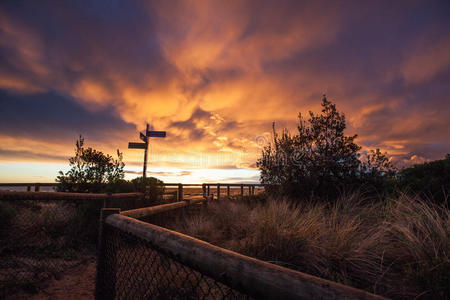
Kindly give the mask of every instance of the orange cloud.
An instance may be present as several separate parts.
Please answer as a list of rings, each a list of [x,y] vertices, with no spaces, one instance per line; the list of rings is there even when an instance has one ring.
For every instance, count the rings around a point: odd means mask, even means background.
[[[433,18],[418,28],[406,28],[404,24],[414,23],[420,10],[431,9],[414,3],[407,11],[400,5],[337,3],[318,1],[244,1],[234,2],[212,1],[180,1],[182,2],[127,3],[128,11],[114,6],[80,6],[75,3],[58,6],[58,14],[50,14],[48,8],[32,6],[15,10],[7,7],[0,7],[0,53],[5,57],[0,69],[0,89],[32,95],[52,93],[69,98],[91,113],[80,121],[67,120],[67,127],[77,128],[72,131],[66,130],[59,136],[52,131],[45,137],[18,136],[8,127],[0,138],[4,150],[20,152],[23,159],[31,159],[24,151],[41,154],[56,152],[60,155],[70,155],[73,142],[63,147],[58,145],[58,137],[66,144],[82,130],[95,129],[99,123],[84,127],[79,126],[79,122],[88,123],[106,110],[110,120],[114,116],[123,121],[115,130],[99,132],[87,143],[111,154],[117,147],[124,151],[125,160],[134,166],[143,159],[141,151],[126,149],[127,141],[138,141],[138,130],[143,130],[146,122],[150,122],[154,129],[168,131],[167,139],[152,139],[151,160],[155,167],[218,168],[222,165],[252,169],[260,151],[258,137],[270,135],[272,121],[277,122],[277,128],[296,129],[297,113],[307,115],[308,109],[318,112],[321,95],[325,92],[347,116],[349,133],[360,133],[359,141],[366,149],[381,148],[402,159],[413,155],[437,158],[448,146],[449,141],[442,129],[449,126],[448,84],[448,73],[450,45],[444,21]],[[71,110],[53,112],[71,116]],[[41,124],[42,130],[59,124]],[[381,12],[390,11],[395,18]]]

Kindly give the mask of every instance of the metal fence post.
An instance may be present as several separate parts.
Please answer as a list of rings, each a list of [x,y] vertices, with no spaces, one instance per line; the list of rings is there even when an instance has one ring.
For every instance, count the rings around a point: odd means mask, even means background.
[[[227,188],[227,197],[229,200],[230,196],[230,186],[228,183]]]
[[[242,183],[240,189],[242,190],[240,192],[241,196],[241,200],[243,200],[244,192],[244,186]]]
[[[204,184],[202,184],[202,190],[203,196],[205,199],[207,195],[206,194],[206,185]]]
[[[219,182],[217,185],[217,200],[220,200],[220,186],[221,186]]]
[[[95,295],[95,299],[114,299],[115,293],[115,265],[113,268],[114,275],[110,274],[107,274],[106,269],[107,267],[105,254],[106,254],[104,227],[104,223],[106,219],[109,215],[116,214],[120,213],[120,208],[102,208],[100,213],[99,228],[99,233],[97,253],[97,267],[96,274]],[[113,286],[112,290],[108,290],[105,288],[108,285]]]
[[[207,194],[209,197],[210,193],[210,186],[208,183],[207,188]]]

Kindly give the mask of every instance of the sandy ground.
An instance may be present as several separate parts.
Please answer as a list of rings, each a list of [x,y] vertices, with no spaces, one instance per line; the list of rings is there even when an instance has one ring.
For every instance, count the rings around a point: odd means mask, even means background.
[[[93,259],[84,264],[73,269],[62,275],[60,279],[56,279],[45,282],[40,285],[39,293],[35,294],[20,293],[13,295],[10,299],[33,299],[37,300],[46,299],[76,299],[80,300],[89,299],[94,299],[95,280],[96,268],[96,261]]]

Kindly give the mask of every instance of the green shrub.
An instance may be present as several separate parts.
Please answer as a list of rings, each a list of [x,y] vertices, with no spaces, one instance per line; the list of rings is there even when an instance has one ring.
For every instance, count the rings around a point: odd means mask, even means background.
[[[137,192],[146,193],[149,198],[148,200],[148,204],[154,203],[162,198],[162,196],[164,193],[165,189],[164,182],[156,178],[152,177],[147,177],[145,178],[141,177],[137,177],[130,181],[134,186],[135,191]]]
[[[444,203],[449,206],[448,199],[450,191],[450,154],[447,154],[445,158],[443,159],[416,165],[401,170],[398,175],[394,183],[395,186],[400,190],[419,194],[426,199],[433,199],[439,203]]]
[[[84,140],[81,136],[76,142],[75,156],[70,158],[69,161],[71,168],[68,172],[64,173],[61,170],[56,180],[59,184],[56,189],[61,192],[84,192],[99,193],[104,192],[107,185],[115,184],[124,178],[124,171],[123,169],[125,165],[122,160],[124,155],[117,149],[117,159],[115,159],[110,155],[94,149],[90,147],[85,149],[84,144]]]

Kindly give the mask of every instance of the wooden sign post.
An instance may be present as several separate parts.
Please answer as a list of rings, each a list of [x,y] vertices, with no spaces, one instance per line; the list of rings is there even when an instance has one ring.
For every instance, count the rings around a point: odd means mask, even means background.
[[[149,137],[156,137],[165,138],[166,136],[166,132],[164,131],[150,131],[149,129],[149,125],[147,122],[145,133],[141,132],[140,133],[140,139],[145,143],[141,143],[129,142],[128,147],[130,149],[143,149],[145,150],[144,155],[143,176],[143,178],[146,178],[147,163],[148,151],[149,141]]]

